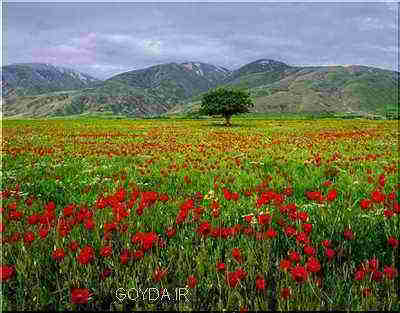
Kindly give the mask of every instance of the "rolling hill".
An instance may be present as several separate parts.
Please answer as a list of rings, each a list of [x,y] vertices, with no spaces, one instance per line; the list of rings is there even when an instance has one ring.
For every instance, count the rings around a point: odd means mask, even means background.
[[[397,72],[359,65],[347,66],[316,66],[302,67],[290,66],[282,62],[268,59],[261,59],[245,65],[233,71],[219,66],[198,62],[170,63],[157,65],[116,75],[104,81],[94,79],[87,75],[70,70],[48,65],[25,65],[21,68],[16,65],[3,67],[3,116],[29,116],[38,117],[72,115],[90,112],[109,112],[131,116],[143,117],[174,113],[193,112],[198,108],[201,95],[212,87],[225,86],[249,89],[255,101],[255,112],[276,112],[281,113],[312,112],[334,112],[364,114],[370,113],[383,115],[389,110],[398,110],[398,87],[399,77]]]

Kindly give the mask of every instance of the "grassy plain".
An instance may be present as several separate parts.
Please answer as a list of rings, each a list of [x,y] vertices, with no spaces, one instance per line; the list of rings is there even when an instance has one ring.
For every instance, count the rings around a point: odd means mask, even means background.
[[[223,127],[215,120],[146,120],[81,118],[45,120],[3,120],[2,134],[1,239],[2,310],[72,309],[153,310],[157,309],[188,310],[202,309],[213,310],[400,310],[399,245],[400,233],[399,220],[398,141],[399,131],[397,121],[376,120],[274,120],[234,118],[232,128]],[[116,296],[116,289],[165,288],[169,291],[187,286],[189,292],[188,301],[175,302],[165,297],[119,301]]]

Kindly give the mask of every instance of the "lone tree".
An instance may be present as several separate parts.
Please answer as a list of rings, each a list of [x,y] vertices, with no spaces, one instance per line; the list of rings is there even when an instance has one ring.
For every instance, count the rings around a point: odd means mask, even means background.
[[[202,97],[200,113],[207,115],[221,115],[225,118],[226,122],[226,126],[231,126],[231,119],[232,115],[250,112],[249,108],[255,106],[250,97],[250,93],[242,90],[222,88],[218,88],[212,90],[208,92]]]

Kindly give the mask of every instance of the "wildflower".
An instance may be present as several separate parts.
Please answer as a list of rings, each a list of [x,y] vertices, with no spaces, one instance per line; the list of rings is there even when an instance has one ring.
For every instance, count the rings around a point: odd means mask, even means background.
[[[277,231],[275,229],[271,228],[270,228],[265,232],[267,233],[265,233],[267,237],[271,239],[277,236]]]
[[[14,270],[13,266],[3,265],[1,265],[0,268],[0,281],[6,281],[12,278],[14,274]]]
[[[47,236],[49,231],[49,227],[47,226],[43,226],[39,229],[38,233],[41,239],[45,239]]]
[[[240,249],[236,248],[235,247],[232,251],[232,256],[238,263],[242,263],[243,259],[242,261],[242,257]]]
[[[385,198],[385,195],[380,192],[379,190],[376,190],[371,193],[371,198],[374,202],[379,203],[380,203],[384,202]]]
[[[291,295],[291,289],[289,288],[282,288],[281,291],[281,298],[285,300],[287,300]]]
[[[385,277],[389,280],[393,280],[398,274],[398,272],[396,268],[394,267],[385,266],[384,269],[383,274],[384,272]]]
[[[335,254],[336,254],[334,250],[330,248],[326,248],[325,250],[325,254],[328,258],[329,262],[330,261],[334,258]]]
[[[337,196],[337,192],[336,189],[331,189],[333,190],[330,190],[327,196],[327,200],[330,201],[331,201],[335,200]]]
[[[194,275],[190,275],[187,280],[187,283],[188,287],[194,289],[197,284],[198,281],[197,280],[195,276]]]
[[[290,272],[294,280],[299,283],[306,281],[308,277],[308,273],[305,267],[301,266],[298,264],[293,268],[292,268]]]
[[[75,304],[83,304],[87,303],[90,296],[90,293],[88,289],[86,288],[72,288],[71,291],[71,302]]]
[[[248,223],[252,223],[251,222],[253,218],[253,216],[251,215],[246,215],[248,216],[244,216],[244,220]]]
[[[168,238],[171,238],[175,236],[177,231],[176,230],[174,227],[170,227],[166,229],[166,233]]]
[[[100,278],[102,280],[104,280],[112,274],[112,270],[109,268],[107,268],[101,273]]]
[[[263,213],[259,215],[258,216],[258,221],[260,225],[264,225],[269,224],[271,220],[271,216],[269,214],[265,214]]]
[[[280,269],[283,271],[289,271],[291,269],[292,265],[291,261],[287,259],[282,259],[280,262]]]
[[[372,292],[371,288],[364,288],[363,287],[362,292],[363,297],[367,297],[370,296]]]
[[[90,219],[87,219],[84,225],[84,227],[88,230],[92,230],[94,228],[95,224],[92,218],[88,218]]]
[[[94,249],[89,245],[88,245],[81,249],[80,253],[77,257],[78,262],[83,265],[85,265],[93,261],[94,257]]]
[[[303,226],[302,227],[304,231],[304,232],[308,234],[311,233],[312,229],[312,224],[310,223],[305,223],[301,225]]]
[[[289,254],[289,259],[293,262],[297,263],[300,262],[301,257],[299,253],[296,251],[291,251]]]
[[[393,236],[390,236],[387,241],[388,245],[392,246],[393,249],[397,247],[399,244],[399,240],[395,239],[397,238]]]
[[[371,279],[378,282],[382,280],[383,274],[381,271],[376,270],[372,272],[372,274]]]
[[[110,246],[105,246],[100,249],[100,255],[104,257],[108,257],[112,255],[112,247]]]
[[[260,291],[264,290],[266,287],[266,280],[260,275],[259,274],[256,278],[256,289]]]
[[[306,267],[307,271],[310,272],[315,273],[321,270],[321,265],[319,261],[314,257],[310,257],[307,262]]]
[[[316,249],[311,246],[307,245],[305,247],[304,245],[303,251],[304,249],[304,253],[310,256],[315,256],[316,254]]]
[[[69,249],[73,252],[74,252],[79,248],[79,244],[75,241],[74,240],[70,242],[68,248],[69,246]]]
[[[224,272],[226,270],[226,266],[225,263],[219,262],[218,261],[216,267],[218,272]]]
[[[353,240],[354,239],[354,235],[353,231],[349,228],[347,229],[345,229],[343,234],[345,238],[345,239],[349,240]]]
[[[361,270],[358,270],[355,272],[354,279],[358,281],[362,281],[365,277],[365,273],[366,275],[365,271]]]
[[[368,199],[362,199],[360,202],[361,209],[365,210],[369,209],[372,203],[372,201]]]
[[[52,257],[55,261],[59,262],[63,260],[66,254],[65,253],[64,249],[62,248],[57,248],[57,249],[53,251],[52,256]]]
[[[159,281],[166,276],[167,272],[167,269],[156,268],[153,274],[153,280],[157,282],[158,281]]]
[[[27,245],[29,245],[34,241],[35,237],[33,232],[29,231],[30,232],[25,233],[24,238],[24,243]]]

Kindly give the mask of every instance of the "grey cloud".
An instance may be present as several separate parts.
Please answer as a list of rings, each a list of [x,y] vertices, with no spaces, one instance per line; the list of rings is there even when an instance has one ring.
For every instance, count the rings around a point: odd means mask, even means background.
[[[397,70],[396,52],[397,16],[393,4],[361,3],[233,3],[187,3],[6,3],[4,7],[3,34],[3,62],[7,64],[18,62],[47,62],[71,67],[102,78],[127,70],[141,68],[166,62],[201,61],[224,66],[233,69],[259,58],[273,58],[294,65],[332,63],[373,65]]]

